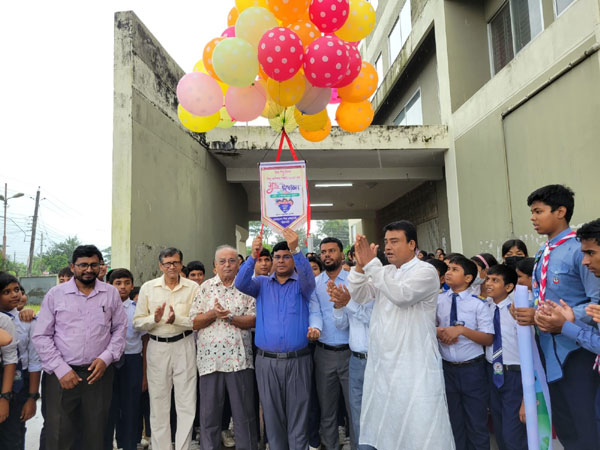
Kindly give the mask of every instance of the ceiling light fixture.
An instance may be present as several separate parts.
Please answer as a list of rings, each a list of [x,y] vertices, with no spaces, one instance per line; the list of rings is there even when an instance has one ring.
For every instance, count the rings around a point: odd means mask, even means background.
[[[319,188],[336,187],[352,187],[353,185],[354,184],[350,182],[348,183],[317,183],[316,182],[315,187]]]
[[[329,207],[333,206],[333,203],[311,203],[310,206],[313,207]]]

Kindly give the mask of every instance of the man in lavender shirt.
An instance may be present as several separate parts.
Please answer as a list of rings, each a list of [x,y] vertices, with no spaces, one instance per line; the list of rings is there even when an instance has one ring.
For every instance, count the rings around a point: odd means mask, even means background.
[[[97,279],[102,256],[99,250],[92,244],[75,248],[70,267],[75,276],[69,281],[54,287],[46,294],[39,313],[33,337],[34,345],[41,359],[43,368],[48,374],[46,385],[47,412],[45,421],[47,450],[63,450],[72,448],[75,436],[81,433],[85,440],[85,447],[89,450],[102,450],[103,440],[112,394],[113,370],[112,363],[119,360],[124,351],[127,322],[127,317],[118,292],[114,287]]]

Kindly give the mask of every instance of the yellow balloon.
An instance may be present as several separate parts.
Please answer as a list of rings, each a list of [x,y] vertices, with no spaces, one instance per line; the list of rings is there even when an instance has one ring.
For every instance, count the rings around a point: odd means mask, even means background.
[[[324,140],[330,134],[331,128],[331,122],[329,118],[327,118],[327,122],[323,128],[317,131],[309,131],[302,129],[304,128],[299,128],[300,134],[307,140],[311,142],[318,142]]]
[[[348,18],[342,27],[334,33],[338,36],[338,37],[349,42],[353,42],[361,40],[371,33],[375,25],[376,19],[375,11],[370,3],[365,0],[350,0],[349,11]]]
[[[220,112],[218,111],[213,115],[204,117],[202,116],[196,116],[188,112],[180,105],[178,105],[178,117],[183,126],[189,130],[197,133],[206,132],[213,129],[219,124],[220,118]]]
[[[236,8],[239,14],[240,14],[246,9],[253,6],[257,6],[265,8],[267,8],[267,0],[235,0]]]
[[[210,75],[206,69],[204,65],[203,60],[199,60],[196,64],[193,69],[193,72],[198,72],[208,74]],[[223,93],[223,95],[225,95],[229,87],[229,86],[221,81],[217,80],[216,80],[219,85],[220,86]]]
[[[312,115],[304,114],[297,109],[295,109],[294,114],[295,119],[298,124],[299,128],[303,129],[307,131],[317,131],[322,129],[326,125],[328,118],[327,110],[325,109],[316,114]]]
[[[287,108],[279,114],[268,120],[271,126],[277,133],[281,133],[284,128],[288,134],[295,130],[298,126],[295,120],[294,115],[295,107]]]
[[[365,130],[372,122],[374,116],[374,112],[371,103],[367,100],[359,103],[353,103],[342,101],[338,107],[336,113],[336,120],[341,128],[349,132],[359,132]]]
[[[219,112],[220,116],[220,120],[217,126],[217,127],[225,129],[232,127],[236,122],[233,119],[232,121],[231,117],[224,106],[223,106]]]
[[[248,42],[254,47],[257,48],[258,44],[264,33],[268,30],[278,26],[278,22],[274,14],[265,8],[257,7],[251,7],[240,13],[235,26],[235,31],[236,37],[243,39]]]
[[[299,101],[300,101],[304,93],[305,87],[305,76],[299,71],[295,76],[288,80],[281,82],[272,79],[268,79],[267,84],[267,90],[272,100],[278,104],[285,107],[293,106]]]
[[[254,82],[258,73],[258,62],[256,49],[250,44],[241,38],[235,37],[228,38],[218,43],[212,54],[212,61],[214,69],[219,78],[229,86],[244,87],[248,86]]]

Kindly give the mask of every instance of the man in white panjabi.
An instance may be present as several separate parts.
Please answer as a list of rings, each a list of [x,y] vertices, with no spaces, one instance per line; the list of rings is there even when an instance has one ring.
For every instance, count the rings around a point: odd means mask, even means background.
[[[392,222],[385,227],[385,254],[390,264],[384,267],[377,257],[378,246],[368,243],[365,236],[357,235],[355,246],[357,264],[348,276],[348,288],[354,301],[363,304],[375,299],[370,325],[370,339],[367,365],[365,371],[360,428],[360,444],[370,445],[380,450],[454,450],[455,446],[449,419],[441,359],[436,338],[436,310],[439,287],[439,277],[434,267],[418,259],[415,255],[417,236],[415,225],[407,221]]]

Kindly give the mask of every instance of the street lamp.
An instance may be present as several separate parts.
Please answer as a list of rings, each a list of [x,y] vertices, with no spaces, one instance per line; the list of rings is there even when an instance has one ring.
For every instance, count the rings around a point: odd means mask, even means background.
[[[7,212],[8,200],[15,198],[19,198],[25,195],[22,193],[17,193],[8,198],[7,191],[7,183],[5,183],[5,191],[4,195],[0,195],[0,201],[4,201],[4,226],[3,237],[2,258],[2,262],[5,269],[6,267],[6,245],[7,247],[6,238],[7,240],[6,232]]]

